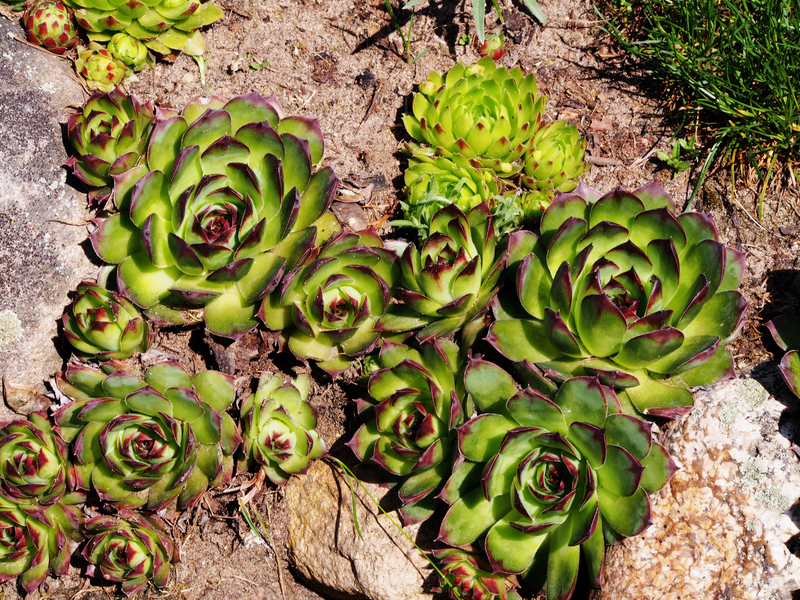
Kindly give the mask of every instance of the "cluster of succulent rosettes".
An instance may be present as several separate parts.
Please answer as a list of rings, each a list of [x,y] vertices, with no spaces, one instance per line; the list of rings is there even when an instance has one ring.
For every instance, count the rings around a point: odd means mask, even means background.
[[[84,531],[87,539],[81,552],[88,564],[87,574],[90,578],[98,576],[108,581],[120,583],[122,591],[127,595],[137,594],[149,581],[159,588],[168,587],[170,576],[170,565],[178,559],[176,549],[165,524],[158,516],[122,511],[112,516],[97,516],[86,521]]]
[[[518,578],[513,574],[494,573],[491,566],[481,552],[469,547],[466,548],[446,548],[433,550],[432,555],[436,560],[440,570],[446,581],[440,576],[438,586],[431,590],[439,594],[446,589],[449,593],[449,597],[453,600],[522,600],[516,590],[519,585]]]
[[[60,503],[42,506],[34,503],[21,503],[0,492],[0,583],[18,577],[19,583],[29,595],[37,589],[49,573],[55,576],[65,576],[68,572],[70,558],[77,543],[82,537],[80,532],[83,516],[77,507]]]
[[[62,2],[55,0],[33,0],[26,4],[22,19],[30,43],[40,45],[52,52],[58,54],[62,54],[68,49],[74,46],[78,42],[77,30],[71,9],[65,6]]]
[[[146,351],[149,345],[149,327],[138,308],[119,294],[91,282],[82,282],[77,289],[78,296],[62,316],[65,337],[82,358],[93,358],[98,360],[121,359],[129,358],[136,351]]]
[[[402,275],[396,294],[403,304],[393,304],[378,323],[378,329],[385,332],[404,332],[417,330],[416,339],[420,342],[462,331],[462,344],[470,347],[483,322],[482,316],[497,293],[499,280],[506,263],[506,253],[498,254],[492,216],[486,204],[482,203],[465,215],[456,205],[449,205],[438,212],[431,221],[430,234],[420,250],[413,244],[407,245],[399,261]]]
[[[201,55],[204,50],[204,39],[199,29],[223,17],[223,11],[211,1],[188,0],[63,0],[75,9],[75,15],[79,25],[87,32],[89,38],[96,42],[107,42],[119,31],[145,43],[148,48],[160,54],[179,52],[191,55]]]
[[[119,264],[117,271],[118,289],[141,308],[166,306],[203,307],[206,326],[213,333],[235,339],[256,326],[256,313],[262,299],[276,287],[285,274],[304,264],[340,226],[328,209],[339,183],[331,168],[314,169],[323,156],[324,144],[318,120],[287,116],[275,98],[251,93],[225,101],[219,98],[191,101],[180,114],[160,109],[142,162],[114,178],[113,200],[120,212],[96,219],[97,228],[90,236],[95,251],[105,262]]]
[[[373,228],[358,233],[342,232],[329,240],[314,260],[286,275],[278,289],[264,299],[258,315],[269,328],[281,332],[282,339],[299,359],[317,361],[320,367],[334,376],[348,368],[352,358],[371,352],[381,335],[373,329],[388,305],[399,273],[395,252],[386,248]]]
[[[75,62],[76,71],[84,77],[87,88],[101,92],[109,92],[122,83],[126,76],[130,75],[132,71],[129,67],[112,55],[107,49],[92,41],[88,47],[78,46],[78,57]]]
[[[739,332],[747,304],[738,289],[743,273],[745,254],[722,244],[710,216],[694,212],[677,214],[669,195],[655,182],[630,192],[618,189],[601,197],[598,191],[580,185],[572,194],[560,194],[542,215],[540,237],[530,232],[512,233],[508,245],[515,285],[506,286],[494,307],[497,320],[491,326],[487,340],[506,357],[526,368],[537,366],[564,378],[583,374],[598,375],[603,383],[623,390],[620,396],[633,413],[675,418],[689,411],[694,401],[687,387],[708,384],[732,373],[732,358],[725,346]]]
[[[67,134],[74,153],[65,164],[82,181],[92,188],[101,188],[92,194],[92,199],[99,203],[105,200],[110,194],[114,176],[120,175],[136,166],[145,152],[152,128],[154,113],[152,102],[142,104],[133,96],[124,93],[118,87],[107,93],[95,92],[86,103],[81,111],[70,116],[67,125]]]
[[[441,503],[436,497],[452,469],[455,428],[464,421],[463,398],[463,363],[457,346],[448,340],[435,340],[421,345],[419,350],[384,340],[375,366],[380,367],[370,373],[367,387],[368,395],[356,401],[361,418],[365,421],[348,445],[361,461],[371,461],[402,479],[398,492],[402,505],[400,512],[406,524],[427,519]]]
[[[86,366],[72,364],[55,378],[59,391],[75,400],[54,413],[55,431],[69,443],[74,457],[73,476],[77,489],[95,492],[99,498],[121,509],[144,507],[157,511],[177,498],[178,509],[193,506],[207,488],[225,484],[233,474],[233,455],[241,441],[235,423],[225,411],[233,402],[235,396],[232,377],[215,371],[202,371],[191,377],[172,360],[151,366],[142,380],[117,361],[103,363],[103,372]]]
[[[311,379],[306,375],[300,375],[292,382],[284,383],[280,375],[264,375],[260,380],[256,393],[250,395],[243,403],[241,409],[245,459],[240,462],[239,470],[244,471],[251,464],[260,465],[272,482],[278,485],[284,485],[292,474],[305,472],[311,460],[321,457],[327,450],[326,445],[315,430],[317,421],[315,412],[307,402],[311,386]]]
[[[441,497],[451,505],[441,525],[439,540],[456,547],[481,542],[494,572],[523,575],[532,587],[544,586],[549,600],[570,598],[574,588],[582,555],[592,583],[599,586],[605,544],[643,532],[651,522],[650,494],[667,484],[677,468],[664,448],[653,440],[650,423],[625,413],[612,388],[602,385],[596,377],[578,377],[566,380],[550,397],[529,387],[519,391],[510,375],[492,363],[473,359],[466,369],[465,386],[480,412],[457,430],[459,459]]]

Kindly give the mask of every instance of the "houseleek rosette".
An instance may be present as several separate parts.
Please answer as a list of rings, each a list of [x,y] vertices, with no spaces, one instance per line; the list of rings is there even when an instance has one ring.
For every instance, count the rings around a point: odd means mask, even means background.
[[[106,46],[109,52],[116,58],[135,71],[139,71],[144,68],[147,64],[152,62],[149,58],[149,54],[146,45],[136,38],[123,32],[118,32],[111,37]]]
[[[637,413],[675,418],[689,411],[694,401],[687,387],[711,383],[731,373],[732,359],[725,345],[735,337],[743,322],[747,304],[738,289],[743,273],[745,254],[721,244],[711,217],[693,211],[677,215],[670,198],[656,182],[630,192],[618,189],[600,198],[600,193],[580,185],[573,194],[559,194],[542,216],[540,238],[529,232],[513,233],[509,243],[510,262],[516,269],[515,287],[494,306],[498,320],[491,326],[488,339],[505,357],[518,362],[528,361],[562,377],[585,374],[598,375],[604,384],[622,388],[621,399]]]
[[[448,590],[451,600],[522,600],[516,590],[519,585],[518,578],[512,574],[494,573],[486,558],[477,550],[462,548],[442,548],[432,552],[442,574],[446,578],[447,584],[440,576],[438,586],[431,591],[439,593]]]
[[[782,376],[787,386],[794,395],[800,397],[800,316],[788,314],[779,316],[765,324],[775,341],[782,349],[787,351],[780,361],[779,368]],[[791,448],[800,455],[800,446],[798,442],[800,438],[800,426],[794,434]]]
[[[124,81],[125,77],[132,74],[132,70],[112,55],[107,49],[92,41],[88,48],[81,46],[77,47],[78,56],[75,62],[76,71],[83,76],[87,89],[103,92],[110,92]]]
[[[69,342],[81,356],[101,360],[130,358],[136,350],[146,351],[149,344],[149,328],[138,308],[121,295],[90,282],[83,282],[77,288],[78,296],[62,316],[65,336]]]
[[[78,42],[78,32],[71,10],[61,2],[54,0],[32,0],[26,6],[22,19],[30,43],[42,46],[55,54],[62,54]]]
[[[531,585],[544,584],[548,600],[567,600],[574,589],[582,556],[592,583],[599,586],[605,543],[642,533],[652,521],[649,495],[667,484],[676,468],[665,449],[652,439],[650,423],[624,413],[612,389],[602,385],[596,377],[579,377],[566,380],[551,398],[529,387],[519,392],[512,378],[497,365],[476,359],[466,367],[465,386],[481,413],[457,429],[460,460],[441,497],[452,504],[442,522],[439,540],[456,547],[481,542],[494,572],[524,575]]]
[[[519,172],[522,166],[520,160],[529,147],[540,123],[545,101],[539,94],[533,74],[525,76],[519,67],[510,71],[497,65],[489,58],[482,58],[475,64],[468,67],[458,62],[444,77],[432,71],[427,80],[420,84],[420,92],[414,95],[412,113],[402,117],[406,128],[412,138],[435,149],[436,153],[449,158],[455,155],[460,155],[496,172],[499,176],[508,177]]]
[[[70,557],[79,539],[82,514],[76,507],[57,503],[46,508],[35,504],[20,504],[0,493],[0,583],[19,577],[19,583],[28,594],[32,594],[40,585],[49,573],[55,576],[64,576],[68,573]]]
[[[497,284],[506,262],[506,254],[496,256],[496,242],[491,214],[486,204],[480,204],[465,215],[456,205],[450,205],[440,210],[431,221],[430,234],[419,251],[412,243],[406,247],[399,261],[402,275],[396,294],[403,304],[393,304],[385,316],[380,319],[378,327],[381,331],[398,332],[417,330],[416,339],[421,342],[448,335],[466,326],[479,322],[497,292]],[[468,326],[464,339],[467,346],[471,345],[471,333]]]
[[[169,54],[176,51],[191,55],[203,55],[204,41],[199,29],[223,17],[223,11],[211,1],[191,0],[64,0],[71,6],[75,7],[75,15],[79,25],[87,32],[89,38],[97,42],[107,42],[116,32],[123,32],[144,42],[152,50],[161,54]]]
[[[455,427],[463,423],[464,415],[461,404],[463,397],[462,372],[458,346],[446,340],[436,340],[422,345],[420,350],[387,341],[383,342],[378,361],[381,367],[370,374],[367,387],[368,396],[356,401],[364,423],[348,444],[361,461],[369,460],[402,479],[398,492],[403,506],[399,510],[406,523],[421,521],[429,517],[440,503],[435,497],[452,470]]]
[[[330,167],[313,171],[323,156],[324,144],[318,121],[301,117],[286,117],[274,96],[266,98],[252,92],[225,102],[219,99],[190,102],[179,116],[162,111],[152,133],[144,162],[115,177],[114,200],[121,212],[99,219],[91,238],[96,253],[108,263],[118,263],[118,288],[138,306],[203,306],[206,326],[214,334],[236,338],[256,326],[255,314],[261,299],[277,286],[284,273],[304,264],[314,249],[339,227],[328,208],[339,183]]]
[[[240,470],[246,469],[248,461],[260,465],[273,483],[283,486],[292,474],[305,472],[311,460],[322,456],[327,450],[324,442],[315,430],[317,420],[314,411],[307,402],[311,386],[311,379],[306,375],[300,375],[292,382],[285,384],[279,375],[264,375],[259,382],[258,389],[243,402],[241,409],[244,447],[246,458],[240,466]]]
[[[100,516],[89,519],[85,524],[85,532],[88,539],[82,550],[82,555],[88,563],[87,573],[89,577],[99,576],[108,581],[120,583],[122,591],[127,595],[137,594],[149,582],[162,589],[169,585],[171,563],[177,559],[176,547],[169,534],[165,523],[156,515],[146,515],[128,511],[123,511],[113,516]]]
[[[145,506],[152,511],[164,508],[176,497],[178,508],[193,507],[207,488],[223,484],[232,477],[233,455],[241,440],[234,422],[225,411],[232,403],[235,396],[232,377],[215,371],[202,371],[191,377],[172,360],[152,366],[141,380],[115,360],[102,365],[105,373],[89,367],[71,364],[56,380],[59,390],[75,400],[54,413],[55,431],[70,444],[75,458],[74,477],[79,489],[94,490],[100,498],[121,509]]]
[[[107,188],[113,185],[113,178],[136,166],[146,149],[152,127],[154,112],[152,101],[142,104],[133,96],[126,94],[117,88],[107,93],[94,92],[81,111],[68,117],[67,135],[75,154],[65,164],[81,181],[94,188]],[[111,192],[108,188],[103,195],[107,197]]]
[[[75,504],[84,500],[85,494],[69,491],[69,465],[67,447],[61,439],[53,434],[52,427],[45,414],[34,412],[29,415],[27,420],[21,419],[0,423],[0,487],[7,498],[19,503],[35,503],[47,505],[60,501],[66,504]]]
[[[263,301],[259,316],[270,329],[282,331],[282,339],[299,359],[317,361],[320,367],[335,376],[350,366],[350,358],[362,355],[372,350],[379,338],[379,333],[372,329],[388,305],[397,275],[395,252],[386,248],[373,228],[359,233],[343,232],[330,240],[311,263],[287,275],[279,288]]]

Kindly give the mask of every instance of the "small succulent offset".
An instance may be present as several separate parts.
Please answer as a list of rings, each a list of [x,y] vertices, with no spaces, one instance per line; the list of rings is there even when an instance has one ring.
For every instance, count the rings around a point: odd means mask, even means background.
[[[457,154],[476,161],[478,165],[492,170],[502,177],[510,177],[522,169],[521,158],[529,147],[540,124],[545,98],[539,95],[535,79],[532,74],[525,76],[519,67],[509,71],[503,67],[499,67],[488,57],[468,67],[459,62],[444,76],[432,71],[427,80],[420,84],[420,93],[414,94],[412,114],[405,115],[403,119],[407,131],[412,138],[435,149],[438,154],[449,158]],[[416,145],[410,144],[412,153]]]
[[[92,188],[102,188],[92,194],[93,199],[100,202],[109,196],[114,177],[136,166],[143,155],[149,141],[154,115],[152,101],[142,104],[133,96],[126,94],[118,87],[107,93],[95,92],[86,103],[81,112],[69,116],[67,127],[67,135],[75,154],[64,164],[82,181]]]
[[[486,559],[480,552],[467,548],[446,548],[433,550],[432,554],[437,562],[446,582],[440,576],[438,586],[431,590],[439,594],[446,588],[452,600],[522,600],[516,590],[519,585],[518,578],[512,574],[495,573]]]
[[[75,14],[79,25],[87,32],[90,39],[96,42],[107,42],[118,32],[123,32],[142,41],[152,50],[161,54],[180,52],[190,55],[202,55],[204,48],[204,39],[199,29],[223,17],[223,11],[211,1],[185,0],[64,0],[71,6],[76,7]]]
[[[487,35],[483,42],[478,41],[478,52],[482,58],[489,58],[495,61],[499,60],[503,55],[503,51],[505,44],[505,36],[501,31],[500,33]]]
[[[55,576],[65,576],[68,572],[70,558],[77,543],[81,539],[80,530],[82,515],[77,507],[57,503],[47,508],[33,504],[21,504],[0,493],[0,583],[19,576],[19,583],[28,594],[32,594],[41,584],[50,572]]]
[[[738,289],[743,274],[745,254],[721,244],[711,217],[693,211],[677,215],[670,196],[655,182],[630,192],[618,189],[601,197],[598,191],[580,185],[572,194],[559,194],[543,214],[540,237],[528,232],[513,233],[509,242],[509,262],[516,271],[515,283],[494,307],[498,320],[491,326],[488,339],[504,356],[523,365],[536,365],[564,378],[583,374],[598,375],[603,383],[623,389],[619,397],[636,413],[675,418],[688,412],[694,401],[687,387],[711,383],[731,373],[732,359],[725,345],[739,333],[747,304]]]
[[[149,580],[158,588],[165,588],[169,585],[171,563],[177,561],[177,552],[164,522],[156,515],[146,515],[128,511],[124,511],[112,516],[98,516],[86,521],[84,529],[88,538],[81,553],[88,563],[87,573],[89,577],[99,576],[106,580],[121,584],[122,591],[127,595],[133,595],[142,590]]]
[[[107,49],[92,41],[88,48],[77,46],[78,56],[75,62],[76,71],[83,76],[87,87],[91,90],[96,90],[102,92],[109,92],[122,83],[126,76],[130,75],[132,71],[129,67],[114,57]]]
[[[111,37],[106,46],[109,52],[117,59],[135,71],[139,71],[148,65],[152,66],[152,61],[149,56],[148,50],[144,43],[136,38],[124,32],[118,32]]]
[[[327,452],[326,445],[315,430],[317,422],[315,412],[307,402],[312,382],[308,375],[299,375],[293,382],[285,383],[279,375],[264,375],[259,382],[258,389],[243,402],[241,409],[245,460],[240,463],[240,470],[246,470],[248,463],[254,462],[261,466],[271,481],[277,485],[284,485],[292,474],[305,472],[311,460],[318,458]]]
[[[27,4],[22,20],[27,32],[28,41],[33,44],[41,45],[53,53],[62,54],[68,49],[76,45],[78,32],[71,10],[62,3],[56,0],[33,0]]]
[[[145,352],[149,345],[149,327],[137,307],[119,294],[91,282],[82,282],[77,289],[78,296],[62,316],[65,336],[69,342],[82,357],[102,360],[130,358],[136,350]]]
[[[471,346],[475,332],[472,326],[482,324],[482,317],[497,292],[497,284],[506,262],[506,253],[497,256],[492,216],[486,204],[480,204],[465,215],[456,205],[450,205],[440,210],[431,220],[430,233],[420,251],[412,244],[407,245],[399,261],[402,277],[396,294],[403,304],[393,304],[385,316],[379,320],[378,330],[394,332],[417,330],[416,339],[421,342],[451,334],[463,328],[462,341],[465,347]]]
[[[324,144],[318,121],[301,117],[287,117],[274,96],[265,98],[253,92],[227,101],[217,98],[189,102],[180,115],[161,110],[142,163],[115,177],[113,199],[120,213],[96,219],[97,229],[90,235],[95,252],[108,263],[118,263],[118,289],[141,308],[164,306],[203,306],[206,325],[210,332],[235,339],[258,325],[255,316],[260,300],[277,286],[284,274],[305,263],[318,246],[339,228],[328,208],[339,183],[330,167],[313,171],[323,156]]]
[[[781,360],[779,368],[786,384],[793,394],[800,397],[800,315],[782,315],[770,321],[766,325],[776,343],[787,352]]]
[[[148,368],[143,380],[128,371],[122,363],[110,361],[102,365],[105,373],[86,366],[72,364],[55,378],[59,390],[75,400],[54,413],[55,431],[69,443],[76,461],[73,467],[76,485],[79,489],[95,491],[101,499],[122,510],[144,506],[151,510],[161,510],[177,497],[178,509],[194,506],[206,489],[228,482],[233,472],[233,454],[241,442],[235,423],[225,411],[232,403],[235,395],[232,377],[215,371],[202,371],[191,377],[172,360]]]
[[[403,479],[398,492],[402,505],[400,512],[406,524],[427,519],[441,503],[436,496],[452,470],[455,427],[464,421],[462,372],[458,346],[446,340],[437,340],[423,344],[419,350],[387,341],[383,341],[378,362],[381,367],[370,374],[367,387],[369,396],[357,401],[359,413],[365,422],[348,444],[361,461],[369,460]]]
[[[653,440],[650,423],[624,413],[612,389],[602,385],[596,377],[579,377],[566,380],[551,398],[529,387],[518,392],[512,378],[498,366],[481,360],[472,360],[466,370],[465,387],[481,413],[458,428],[458,448],[460,460],[441,497],[452,504],[441,525],[439,540],[456,547],[481,541],[494,573],[522,574],[530,586],[544,585],[548,600],[567,600],[575,588],[581,556],[593,584],[600,585],[605,543],[641,533],[651,524],[650,494],[667,484],[677,468],[664,448]]]
[[[335,376],[349,367],[351,358],[368,353],[373,349],[380,336],[374,327],[388,305],[397,279],[396,254],[386,248],[373,228],[357,233],[343,232],[329,240],[314,261],[286,275],[279,288],[263,301],[259,316],[270,329],[282,331],[282,339],[299,359],[317,361],[320,367]]]

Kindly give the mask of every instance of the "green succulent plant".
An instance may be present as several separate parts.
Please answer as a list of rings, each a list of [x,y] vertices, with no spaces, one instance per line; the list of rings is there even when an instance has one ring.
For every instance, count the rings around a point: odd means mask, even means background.
[[[149,581],[159,588],[165,588],[169,585],[171,564],[178,561],[176,549],[165,524],[158,516],[123,511],[113,516],[99,516],[87,520],[84,527],[87,539],[81,554],[88,563],[87,574],[90,578],[98,576],[108,581],[120,583],[122,591],[127,595],[133,595],[142,590]]]
[[[194,506],[207,488],[223,484],[233,475],[233,454],[241,442],[235,423],[225,411],[232,403],[235,395],[232,377],[215,371],[202,371],[191,377],[173,361],[159,363],[149,368],[142,380],[126,369],[124,364],[112,360],[103,365],[104,372],[86,366],[70,364],[66,371],[57,375],[56,382],[60,391],[74,400],[54,413],[55,431],[70,444],[75,461],[73,468],[76,488],[95,491],[101,500],[109,502],[120,510],[144,506],[151,510],[160,510],[176,498],[179,509]]]
[[[53,433],[51,424],[44,413],[32,412],[25,421],[21,419],[0,423],[0,488],[7,499],[23,504],[32,503],[46,506],[58,502],[65,504],[76,504],[85,500],[85,494],[71,490],[70,471],[67,448],[63,441]]]
[[[525,76],[519,67],[510,71],[497,65],[488,57],[468,67],[458,62],[445,76],[432,71],[427,80],[420,84],[420,92],[414,95],[412,113],[403,117],[406,130],[412,138],[435,149],[437,154],[450,158],[455,154],[476,161],[478,165],[492,170],[502,177],[511,177],[523,168],[520,160],[529,147],[540,124],[546,98],[539,96],[535,79],[532,74]]]
[[[55,54],[63,54],[66,50],[75,46],[78,40],[78,33],[71,9],[67,8],[62,2],[54,0],[34,0],[26,5],[22,20],[27,33],[27,38],[30,43],[42,46]]]
[[[710,383],[731,374],[732,358],[724,346],[736,336],[742,324],[747,304],[738,289],[743,274],[745,254],[722,244],[710,216],[694,212],[677,214],[669,195],[655,182],[630,192],[620,189],[603,196],[582,185],[571,194],[559,194],[542,216],[540,237],[530,232],[513,233],[509,241],[509,262],[516,277],[495,306],[496,322],[492,324],[487,340],[504,355],[524,367],[525,360],[563,378],[581,374],[598,375],[603,383],[622,389],[620,396],[629,412],[675,418],[689,411],[694,401],[687,387]]]
[[[102,360],[130,358],[136,350],[145,352],[149,345],[149,327],[137,307],[119,294],[91,282],[82,282],[77,289],[78,296],[62,316],[65,336],[69,342],[82,357]]]
[[[516,590],[519,585],[518,578],[512,574],[493,573],[491,566],[481,552],[471,548],[444,548],[431,551],[446,581],[440,576],[438,585],[431,591],[441,593],[445,588],[449,593],[449,597],[453,600],[522,600]]]
[[[80,531],[82,520],[82,513],[76,507],[57,503],[47,508],[33,504],[20,504],[0,493],[0,582],[7,581],[18,577],[19,583],[28,594],[32,594],[41,584],[50,572],[55,576],[64,576],[68,573],[70,556],[81,538]]]
[[[459,461],[441,496],[451,505],[441,525],[439,540],[456,547],[481,542],[494,572],[523,575],[530,586],[539,587],[543,582],[548,600],[566,600],[572,596],[582,556],[592,584],[599,585],[605,544],[643,532],[652,521],[649,495],[665,485],[677,469],[665,449],[653,440],[650,423],[622,412],[622,406],[611,388],[602,385],[596,377],[577,377],[566,380],[550,398],[528,386],[519,392],[511,376],[494,364],[476,358],[466,367],[465,388],[481,413],[458,428]]]
[[[107,42],[118,32],[123,32],[145,43],[148,48],[160,54],[169,54],[176,51],[195,56],[202,55],[204,51],[204,39],[199,29],[223,17],[222,9],[211,1],[187,0],[64,0],[76,9],[75,15],[79,25],[86,31],[90,39],[96,42]]]
[[[441,503],[436,497],[452,470],[455,428],[464,421],[462,365],[458,347],[448,340],[436,340],[423,344],[419,350],[384,340],[375,366],[379,368],[370,373],[367,386],[368,396],[357,401],[358,411],[365,422],[347,444],[361,461],[370,461],[402,479],[398,494],[403,505],[399,511],[407,524],[427,519]]]
[[[400,332],[418,330],[416,337],[419,342],[448,335],[464,328],[462,339],[465,348],[470,346],[482,324],[482,317],[497,292],[497,284],[506,263],[506,253],[497,256],[492,216],[486,204],[480,204],[465,215],[456,205],[451,204],[437,212],[431,221],[430,234],[419,251],[413,244],[407,245],[399,261],[402,275],[396,294],[403,304],[393,304],[378,324],[378,330],[386,332]]]
[[[148,50],[144,43],[138,39],[124,32],[118,32],[111,37],[106,46],[109,52],[117,59],[135,71],[139,71],[146,66],[152,66],[152,61],[149,56]]]
[[[282,331],[282,339],[299,359],[317,361],[320,367],[335,376],[350,366],[350,359],[370,352],[381,336],[373,327],[388,305],[397,276],[396,259],[394,252],[386,248],[373,228],[359,233],[343,232],[331,239],[321,250],[315,260],[287,275],[279,288],[264,299],[258,315],[270,329]]]
[[[775,341],[786,353],[782,358],[779,365],[779,369],[787,386],[794,395],[800,397],[800,316],[789,314],[779,316],[765,324]],[[800,438],[800,426],[794,433],[791,448],[800,455],[800,446],[798,442]]]
[[[132,74],[132,70],[122,62],[112,56],[107,49],[96,43],[92,42],[88,48],[77,46],[78,57],[75,62],[76,71],[83,76],[87,88],[101,92],[109,92],[121,84],[126,77]]]
[[[151,133],[154,114],[152,102],[142,104],[133,96],[124,93],[118,87],[107,93],[95,92],[86,103],[81,111],[70,116],[67,123],[67,135],[75,154],[65,163],[75,176],[92,188],[101,188],[93,191],[91,197],[94,202],[101,204],[109,197],[114,176],[119,175],[136,166],[144,153]]]
[[[283,486],[292,474],[305,472],[311,460],[321,457],[328,449],[316,431],[317,420],[314,411],[307,402],[311,386],[311,379],[306,375],[300,375],[292,382],[285,384],[279,375],[264,375],[259,382],[257,391],[244,401],[241,408],[243,436],[243,447],[246,457],[240,464],[240,470],[246,470],[248,462],[260,465],[273,483]]]
[[[257,326],[255,315],[262,298],[277,286],[283,275],[302,265],[340,226],[328,209],[339,183],[330,167],[313,171],[323,156],[324,144],[318,121],[301,117],[287,117],[274,96],[266,98],[252,92],[226,102],[217,98],[205,102],[198,100],[189,103],[180,115],[160,110],[143,162],[115,178],[113,199],[120,212],[96,220],[97,228],[90,237],[95,251],[106,262],[120,264],[117,271],[118,289],[140,307],[179,306],[203,306],[207,329],[218,335],[236,338]]]

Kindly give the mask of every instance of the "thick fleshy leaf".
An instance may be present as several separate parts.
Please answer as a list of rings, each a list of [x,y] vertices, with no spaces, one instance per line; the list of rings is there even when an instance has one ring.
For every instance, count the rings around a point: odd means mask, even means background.
[[[522,532],[513,527],[504,519],[494,524],[487,534],[485,543],[486,553],[495,572],[510,573],[523,573],[531,564],[537,552],[548,537],[544,532],[538,535]]]
[[[600,510],[605,524],[621,535],[629,537],[642,533],[651,523],[651,510],[649,498],[643,489],[639,488],[633,495],[626,497],[620,496],[603,487],[598,487],[597,492],[600,503]]]
[[[461,454],[468,459],[477,462],[483,462],[488,460],[497,453],[507,433],[518,426],[515,422],[499,414],[483,414],[471,419],[466,423],[458,428],[458,443]]]
[[[461,546],[475,542],[479,537],[483,535],[499,520],[506,516],[511,509],[510,500],[504,495],[498,496],[489,501],[485,498],[481,488],[476,488],[452,505],[445,516],[441,525],[438,539],[450,545]]]
[[[470,361],[465,372],[465,384],[466,390],[472,397],[475,403],[483,413],[502,413],[509,398],[516,394],[517,389],[511,376],[505,371],[493,363],[476,359]]]

